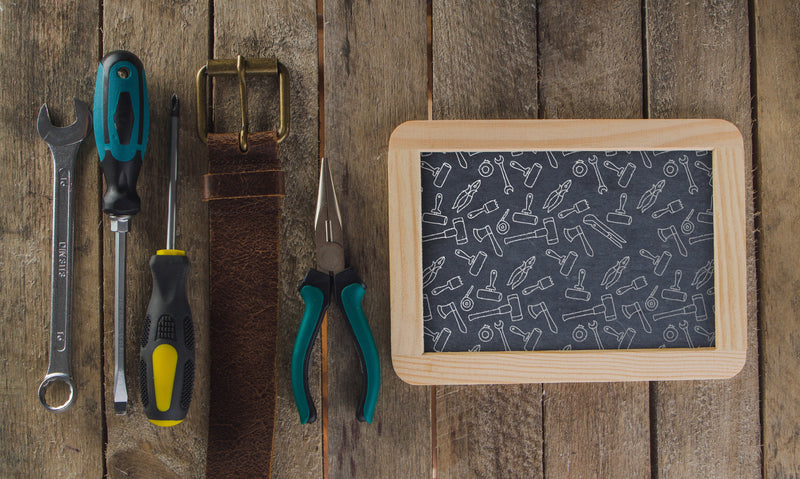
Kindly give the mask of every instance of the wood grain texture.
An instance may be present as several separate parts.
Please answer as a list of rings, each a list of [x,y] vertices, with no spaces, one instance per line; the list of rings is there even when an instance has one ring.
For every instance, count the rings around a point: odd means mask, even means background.
[[[0,477],[100,477],[103,472],[103,444],[101,382],[101,326],[98,259],[100,253],[98,168],[93,139],[90,132],[78,154],[75,170],[75,207],[71,365],[76,397],[71,409],[62,414],[49,413],[40,404],[36,393],[48,367],[50,309],[53,164],[48,148],[35,131],[39,108],[46,101],[54,124],[63,127],[76,120],[72,97],[76,97],[91,106],[98,39],[96,28],[98,12],[96,3],[47,1],[0,3],[0,123],[0,159],[4,172],[0,181],[0,200],[3,206],[0,216],[0,308],[0,355],[4,378],[0,393]]]
[[[541,118],[640,118],[642,113],[642,59],[640,2],[629,0],[606,2],[559,2],[550,0],[541,2],[539,38],[541,57]],[[643,383],[622,384],[579,384],[547,385],[543,386],[546,473],[554,476],[607,477],[646,477],[650,470],[649,447],[649,398],[647,385]]]
[[[647,79],[649,116],[654,118],[711,117],[727,119],[738,126],[745,139],[745,175],[748,193],[752,191],[751,126],[748,26],[748,5],[746,1],[724,2],[669,2],[646,2]],[[731,380],[682,383],[658,383],[652,388],[654,396],[657,455],[653,460],[659,477],[758,477],[761,473],[758,366],[758,349],[756,329],[755,250],[752,219],[753,204],[749,198],[747,204],[748,349],[747,360],[742,372]]]
[[[800,47],[800,9],[795,5],[779,1],[756,1],[755,6],[755,37],[757,70],[757,119],[756,141],[759,203],[761,209],[759,242],[760,300],[762,413],[764,477],[800,477],[800,419],[794,411],[800,410],[800,335],[797,330],[797,294],[800,284],[800,275],[796,268],[797,261],[786,259],[799,257],[800,224],[797,220],[797,213],[800,209],[800,197],[797,192],[800,176],[797,160],[800,155],[800,147],[796,140],[800,131],[800,116],[795,101],[786,101],[800,97],[800,87],[795,79],[800,75],[800,62],[796,55],[787,55],[786,51],[798,51]]]
[[[433,59],[432,119],[467,119],[536,118],[538,110],[537,80],[536,5],[515,0],[483,4],[461,0],[433,1],[432,36]],[[436,457],[437,477],[512,477],[519,474],[529,477],[542,477],[541,385],[506,385],[462,387],[437,386],[435,407]]]
[[[403,383],[393,372],[390,357],[390,320],[387,209],[387,150],[390,132],[405,120],[426,118],[426,4],[421,0],[365,2],[324,2],[325,122],[325,148],[337,194],[343,222],[346,261],[357,270],[367,287],[363,308],[376,341],[381,363],[382,383],[373,424],[358,423],[355,416],[362,378],[352,339],[339,308],[331,307],[328,315],[329,461],[331,478],[426,477],[431,473],[430,390]]]
[[[206,60],[208,38],[206,3],[105,1],[103,5],[103,53],[125,48],[137,55],[143,63],[148,84],[151,122],[150,135],[137,186],[142,202],[141,212],[132,218],[128,242],[126,277],[126,375],[130,409],[126,416],[116,416],[113,409],[114,263],[114,240],[106,214],[103,219],[103,258],[106,419],[108,432],[107,469],[109,477],[181,477],[202,475],[204,470],[208,420],[208,358],[207,354],[208,304],[208,252],[206,207],[201,202],[201,175],[207,171],[205,148],[195,133],[194,71]],[[171,428],[160,428],[149,423],[141,408],[138,368],[141,330],[152,288],[149,258],[165,245],[169,162],[169,136],[170,98],[174,91],[182,104],[179,124],[178,191],[176,247],[186,250],[191,266],[186,286],[194,323],[196,346],[195,382],[191,406],[184,423]]]
[[[273,450],[273,477],[308,478],[322,477],[322,420],[306,426],[300,424],[292,392],[290,376],[292,350],[304,307],[296,287],[315,262],[313,235],[313,222],[318,180],[318,98],[316,4],[313,0],[296,1],[254,2],[239,0],[216,0],[214,4],[214,58],[234,58],[239,54],[248,57],[276,57],[288,70],[290,82],[290,106],[291,124],[289,134],[279,147],[279,157],[285,176],[286,195],[283,200],[281,227],[281,282],[279,346],[277,364],[277,411]],[[272,130],[277,128],[278,109],[277,78],[247,76],[250,131]],[[214,130],[223,132],[238,131],[240,104],[238,88],[234,78],[217,78],[214,82]],[[316,405],[320,405],[320,356],[316,351],[309,367],[309,383]]]

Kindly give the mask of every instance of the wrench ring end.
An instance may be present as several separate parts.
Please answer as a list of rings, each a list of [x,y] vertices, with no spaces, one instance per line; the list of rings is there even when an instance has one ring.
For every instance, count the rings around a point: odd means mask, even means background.
[[[48,411],[59,413],[66,411],[72,404],[74,400],[74,386],[70,376],[62,373],[47,374],[38,389],[38,394],[40,402]],[[46,392],[50,385],[56,382],[61,382],[66,384],[69,388],[69,396],[63,404],[57,406],[53,406],[48,403],[46,397]]]

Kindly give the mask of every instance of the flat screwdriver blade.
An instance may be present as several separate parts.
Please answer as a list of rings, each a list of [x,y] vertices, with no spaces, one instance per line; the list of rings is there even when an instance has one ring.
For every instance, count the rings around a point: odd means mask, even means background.
[[[111,229],[115,234],[115,273],[114,296],[114,321],[115,327],[114,346],[114,410],[117,415],[126,415],[128,399],[125,375],[125,281],[126,255],[126,234],[129,229],[130,216],[123,215],[121,216],[111,216]]]

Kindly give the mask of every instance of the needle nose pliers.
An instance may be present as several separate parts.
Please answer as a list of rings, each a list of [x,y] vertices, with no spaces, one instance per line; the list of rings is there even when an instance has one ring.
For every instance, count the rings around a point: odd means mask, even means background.
[[[300,294],[304,301],[305,309],[293,350],[291,370],[292,388],[301,423],[315,422],[316,412],[308,385],[308,367],[311,350],[333,295],[346,317],[347,323],[352,334],[360,360],[363,379],[360,402],[356,415],[357,419],[368,423],[372,421],[380,386],[380,364],[376,345],[361,305],[365,290],[364,285],[354,269],[345,267],[342,222],[327,160],[322,158],[315,221],[315,237],[318,269],[310,269],[299,287]]]

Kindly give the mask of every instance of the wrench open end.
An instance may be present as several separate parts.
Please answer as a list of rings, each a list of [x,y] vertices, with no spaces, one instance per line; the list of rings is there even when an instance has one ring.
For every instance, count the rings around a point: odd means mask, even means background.
[[[72,404],[74,399],[74,386],[70,377],[71,376],[61,373],[47,374],[39,387],[38,392],[39,399],[42,405],[49,411],[58,413],[66,411]],[[66,384],[69,388],[69,395],[65,402],[56,406],[49,404],[46,395],[47,391],[52,384],[57,382],[61,382]]]
[[[76,120],[71,124],[65,127],[57,127],[52,124],[46,102],[40,109],[37,121],[37,132],[44,141],[50,145],[57,146],[65,146],[79,143],[87,136],[91,122],[91,115],[88,106],[80,100],[74,97],[74,103],[76,115]]]

